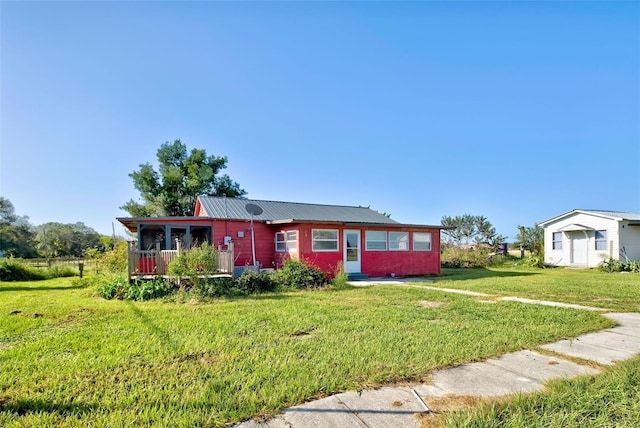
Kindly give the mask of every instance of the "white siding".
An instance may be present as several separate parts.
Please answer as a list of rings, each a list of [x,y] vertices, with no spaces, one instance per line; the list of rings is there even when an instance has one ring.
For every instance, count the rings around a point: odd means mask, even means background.
[[[620,229],[620,249],[624,248],[626,252],[627,257],[631,260],[640,260],[640,226],[637,225],[633,226],[629,226],[628,221],[623,221],[625,222],[621,222]]]
[[[545,263],[562,266],[579,266],[596,267],[602,262],[603,258],[613,257],[618,259],[620,246],[618,228],[618,221],[612,219],[581,213],[574,214],[563,217],[552,223],[545,224],[544,229],[545,255]],[[584,226],[592,230],[581,231],[563,232],[562,250],[552,250],[552,234],[563,228],[573,224]],[[586,233],[586,254],[572,255],[572,237],[584,239]],[[595,230],[606,230],[606,236],[607,242],[605,251],[595,251]],[[635,248],[632,242],[627,249]],[[574,263],[574,256],[578,263]]]

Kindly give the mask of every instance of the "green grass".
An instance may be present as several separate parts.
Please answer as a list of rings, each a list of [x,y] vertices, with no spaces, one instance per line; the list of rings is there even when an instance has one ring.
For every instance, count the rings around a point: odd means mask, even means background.
[[[70,278],[29,283],[0,283],[0,426],[220,426],[260,415],[269,415],[291,405],[338,392],[403,381],[425,381],[433,369],[474,361],[611,326],[612,322],[592,312],[528,305],[512,302],[483,303],[471,297],[407,287],[388,286],[267,294],[248,298],[179,303],[164,301],[139,302],[103,300],[96,296],[95,290],[76,286]],[[446,285],[487,280],[513,288],[512,277],[506,275],[466,280],[451,276],[436,285]],[[540,279],[550,274],[541,270]]]
[[[632,273],[607,273],[594,269],[575,270],[562,268],[542,269],[503,266],[494,268],[460,269],[443,269],[442,275],[430,286],[446,288],[456,288],[503,296],[515,296],[593,306],[614,311],[629,312],[640,312],[640,274]]]
[[[525,428],[532,427],[603,428],[601,427],[634,428],[640,427],[640,356],[632,360],[620,363],[598,376],[586,376],[571,380],[557,380],[549,383],[545,392],[533,394],[529,396],[520,396],[509,402],[498,402],[460,413],[448,418],[443,424],[444,427],[458,428],[503,427]]]

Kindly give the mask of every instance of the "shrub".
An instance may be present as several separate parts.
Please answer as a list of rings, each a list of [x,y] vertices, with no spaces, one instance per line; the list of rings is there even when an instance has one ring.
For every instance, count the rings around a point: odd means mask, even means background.
[[[215,248],[207,243],[205,243],[200,246],[192,248],[191,250],[182,252],[178,257],[169,264],[168,269],[169,274],[181,277],[193,278],[202,274],[215,272],[217,269],[217,252]]]
[[[46,270],[46,277],[51,278],[72,277],[78,275],[79,271],[77,269],[70,266],[65,266],[55,265],[50,268]]]
[[[19,260],[11,258],[0,260],[0,281],[24,281],[43,280],[48,278],[46,272],[33,267]]]
[[[286,260],[282,269],[273,272],[273,280],[279,285],[285,288],[292,289],[302,289],[323,286],[327,284],[327,275],[317,267],[306,261]]]
[[[331,284],[334,289],[344,289],[349,288],[348,281],[348,274],[344,270],[343,262],[339,262],[335,270],[333,279],[331,280]]]
[[[220,277],[216,278],[211,278],[205,279],[199,282],[195,289],[201,297],[213,297],[232,296],[238,294],[235,282],[231,278],[225,277]]]
[[[123,241],[118,241],[112,250],[106,252],[97,258],[97,264],[98,268],[101,272],[124,273],[127,271],[128,257],[128,243]]]
[[[116,299],[121,300],[125,298],[127,294],[129,286],[129,283],[125,275],[109,274],[104,274],[94,278],[94,281],[97,282],[99,295],[107,300]]]
[[[629,272],[640,273],[640,261],[622,262],[618,260],[612,258],[608,258],[603,260],[598,266],[601,271],[610,273],[617,272]]]
[[[236,283],[238,289],[244,293],[251,294],[272,291],[276,288],[276,284],[273,280],[270,273],[264,272],[258,272],[254,270],[248,269],[241,274]]]

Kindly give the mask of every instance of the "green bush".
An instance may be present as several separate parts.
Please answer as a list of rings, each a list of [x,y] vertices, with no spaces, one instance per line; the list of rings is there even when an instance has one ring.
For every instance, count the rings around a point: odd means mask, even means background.
[[[9,258],[0,260],[0,281],[23,281],[44,280],[49,278],[45,271],[40,270],[29,265],[18,259]]]
[[[78,269],[70,266],[59,265],[55,265],[46,270],[45,273],[48,278],[52,278],[71,277],[78,275],[79,273]]]
[[[97,264],[99,272],[123,273],[127,272],[128,258],[128,243],[123,241],[118,241],[112,250],[108,251],[97,257]]]
[[[627,272],[640,273],[640,260],[633,261],[627,262],[622,262],[613,258],[609,258],[602,261],[598,266],[601,271],[610,273],[617,272]]]
[[[126,298],[127,292],[129,287],[129,283],[126,275],[120,275],[112,273],[108,274],[102,274],[93,278],[92,281],[97,283],[98,292],[100,296],[108,300],[115,299],[121,300]]]
[[[273,280],[270,273],[264,272],[260,272],[250,269],[246,269],[236,281],[237,288],[244,293],[251,294],[272,291],[276,288],[276,284]]]
[[[344,270],[343,262],[339,262],[336,268],[333,279],[331,280],[331,284],[334,289],[345,289],[350,287],[348,283],[348,274]]]
[[[239,294],[236,284],[232,278],[224,277],[219,277],[215,278],[204,279],[197,284],[195,290],[199,295],[201,297],[207,298],[214,297],[233,296]]]
[[[174,276],[192,278],[209,273],[217,272],[217,252],[214,247],[207,243],[203,243],[202,245],[183,252],[169,264],[168,269],[169,274]]]
[[[114,275],[105,275],[100,278],[98,288],[98,292],[104,299],[131,300],[142,301],[162,297],[172,293],[174,291],[174,287],[172,283],[164,279],[143,280],[130,283],[125,276],[113,274]]]
[[[327,284],[327,275],[317,267],[306,261],[287,260],[282,268],[272,273],[272,279],[279,285],[287,289],[301,289],[317,287],[321,287]]]

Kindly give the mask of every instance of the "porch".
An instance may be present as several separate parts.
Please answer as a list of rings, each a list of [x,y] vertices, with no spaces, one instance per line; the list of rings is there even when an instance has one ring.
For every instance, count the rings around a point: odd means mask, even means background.
[[[151,279],[157,277],[169,277],[168,272],[168,266],[174,260],[183,252],[190,250],[182,248],[181,243],[177,241],[175,250],[161,250],[161,242],[156,242],[155,249],[147,250],[140,250],[136,241],[130,241],[128,247],[128,276],[131,281],[138,279]],[[234,277],[234,256],[233,245],[230,245],[228,250],[223,250],[220,248],[215,252],[216,256],[216,267],[215,271],[209,272],[202,272],[202,276],[209,276],[214,277],[219,276]]]

